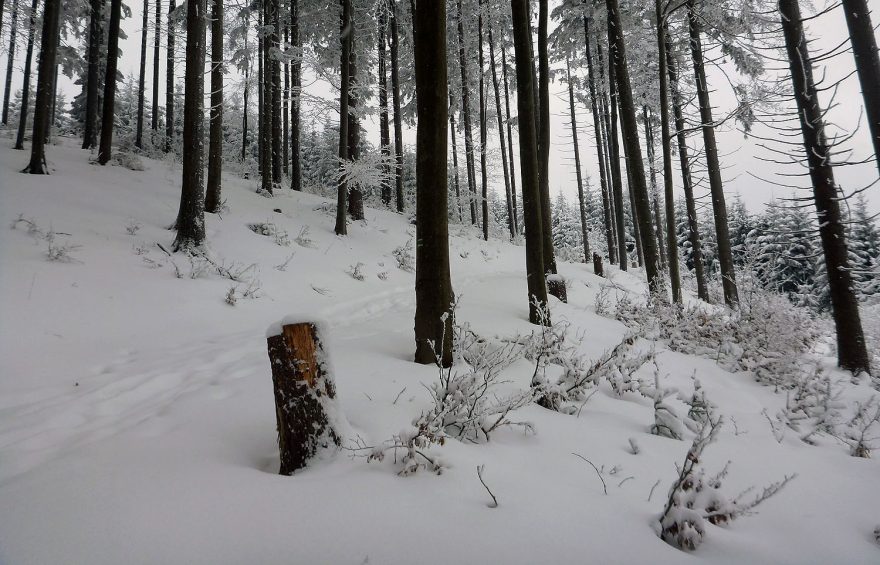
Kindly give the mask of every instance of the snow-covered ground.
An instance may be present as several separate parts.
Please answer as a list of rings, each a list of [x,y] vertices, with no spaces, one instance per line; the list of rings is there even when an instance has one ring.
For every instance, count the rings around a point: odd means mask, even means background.
[[[252,267],[260,286],[257,299],[240,297],[231,307],[224,299],[233,283],[214,274],[189,279],[193,267],[184,256],[173,257],[182,277],[156,243],[169,247],[179,196],[179,166],[145,159],[145,172],[91,165],[74,139],[49,148],[53,176],[19,175],[27,156],[0,142],[0,370],[0,564],[297,563],[357,564],[540,563],[880,563],[880,549],[871,532],[880,522],[880,462],[851,457],[846,446],[826,436],[810,447],[791,432],[778,444],[762,411],[777,412],[786,400],[748,375],[725,372],[712,360],[672,352],[656,344],[663,383],[689,392],[695,374],[728,422],[704,457],[710,471],[732,462],[723,490],[731,497],[751,486],[761,487],[796,472],[797,478],[750,516],[708,530],[705,543],[689,555],[659,540],[652,527],[690,443],[649,435],[654,413],[650,401],[632,394],[619,398],[603,385],[575,417],[528,405],[516,417],[534,424],[536,435],[505,428],[480,445],[450,441],[434,451],[448,466],[440,476],[425,472],[402,478],[391,460],[370,463],[345,451],[325,456],[295,477],[279,476],[274,407],[264,328],[287,315],[325,319],[341,406],[354,434],[375,445],[403,429],[430,404],[425,385],[436,378],[436,369],[413,364],[414,274],[399,269],[392,250],[409,242],[413,229],[404,216],[368,208],[366,222],[353,224],[346,239],[334,236],[332,204],[316,196],[285,191],[271,200],[255,194],[257,183],[226,175],[223,187],[230,211],[207,219],[211,255],[231,268]],[[460,304],[456,315],[491,340],[528,332],[523,248],[498,241],[481,242],[467,228],[452,227],[452,278]],[[624,324],[595,314],[594,299],[604,283],[585,265],[560,264],[571,285],[568,304],[552,303],[553,314],[584,334],[583,348],[590,357],[598,357],[628,333]],[[525,360],[508,369],[506,390],[527,388],[534,369]],[[289,234],[289,247],[247,228],[266,221]],[[610,270],[616,284],[639,295],[644,291],[639,275]],[[484,463],[483,477],[501,504],[493,509],[475,471]],[[54,250],[71,261],[47,261],[49,231]],[[9,229],[21,213],[41,231],[30,234],[24,221]],[[608,494],[593,469],[573,452],[591,460],[602,473]],[[871,389],[861,383],[850,394],[868,398]],[[360,262],[363,282],[346,273]],[[293,241],[307,226],[307,246]],[[632,455],[630,437],[642,448]]]

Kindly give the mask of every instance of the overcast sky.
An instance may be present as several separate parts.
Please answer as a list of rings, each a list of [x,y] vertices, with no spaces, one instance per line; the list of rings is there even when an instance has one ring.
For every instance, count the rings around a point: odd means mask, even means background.
[[[776,197],[790,197],[793,191],[759,180],[764,179],[786,182],[774,176],[782,167],[760,160],[758,156],[770,156],[767,151],[759,148],[753,139],[747,139],[731,125],[718,128],[717,138],[724,168],[725,192],[729,194],[739,193],[752,211],[759,211],[764,203]],[[550,187],[554,195],[561,190],[572,200],[577,195],[569,119],[567,89],[562,82],[551,84],[551,140]],[[836,97],[836,106],[828,114],[829,120],[844,130],[851,131],[860,126],[848,146],[853,149],[853,160],[868,157],[873,151],[862,111],[862,99],[857,77],[853,73],[841,85]],[[119,66],[121,73],[136,75],[138,71],[143,2],[128,0],[133,12],[121,25],[129,37],[120,43],[123,54]],[[812,52],[835,47],[848,36],[842,8],[838,8],[809,23],[809,33],[815,42]],[[593,187],[598,187],[598,169],[591,118],[587,108],[581,106],[578,110],[579,141],[582,166],[595,182]],[[848,191],[864,186],[877,179],[877,167],[870,162],[863,165],[836,168],[837,182]],[[824,76],[830,82],[849,75],[854,69],[852,55],[845,53],[816,67],[816,77]],[[491,166],[497,173],[490,181],[495,189],[503,194],[503,181],[497,146],[497,131],[493,128],[489,132]],[[710,84],[718,90],[713,94],[713,103],[723,107],[733,101],[727,81],[718,73],[710,74]],[[866,192],[872,211],[880,213],[880,185],[875,185]],[[153,34],[150,28],[148,35],[147,93],[151,90]],[[329,86],[313,81],[308,88],[310,93],[317,96],[334,96]],[[161,60],[160,99],[164,105],[165,59],[163,36]],[[365,124],[371,143],[378,145],[378,127],[371,119]],[[70,100],[80,89],[64,77],[61,87]],[[779,135],[758,125],[754,133],[762,137]],[[404,136],[405,144],[415,144],[415,131],[406,130]],[[20,88],[21,77],[18,71],[13,80],[13,90]],[[830,92],[821,94],[823,106],[829,103]],[[19,48],[16,64],[20,69],[23,48]],[[6,49],[4,45],[1,68],[6,68]],[[4,32],[8,27],[9,7],[6,8]],[[869,0],[869,5],[877,9],[880,0]],[[463,153],[463,139],[459,134],[460,157]],[[680,180],[675,177],[676,191],[680,191]],[[178,64],[178,74],[182,73],[184,65]],[[709,189],[701,187],[700,192],[706,193]],[[231,76],[226,80],[233,81],[238,78]],[[475,52],[472,64],[477,65]],[[487,86],[491,97],[491,82]]]

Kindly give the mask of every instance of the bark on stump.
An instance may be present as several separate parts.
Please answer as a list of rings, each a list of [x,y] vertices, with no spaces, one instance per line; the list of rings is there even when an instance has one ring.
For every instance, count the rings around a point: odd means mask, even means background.
[[[557,298],[563,303],[567,303],[567,290],[564,278],[560,275],[552,273],[547,273],[546,278],[547,290],[549,294]]]
[[[340,439],[328,410],[335,402],[335,389],[332,377],[321,360],[324,354],[317,328],[312,322],[283,325],[279,334],[267,337],[274,389],[280,456],[280,474],[289,475],[304,467],[320,448],[340,444]]]
[[[600,277],[604,277],[604,272],[602,258],[598,253],[593,253],[593,259],[594,273]]]

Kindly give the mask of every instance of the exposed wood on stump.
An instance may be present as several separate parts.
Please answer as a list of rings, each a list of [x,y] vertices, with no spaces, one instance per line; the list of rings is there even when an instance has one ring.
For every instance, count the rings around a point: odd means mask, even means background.
[[[270,358],[275,399],[280,457],[280,474],[289,475],[304,467],[320,448],[327,447],[331,444],[340,445],[340,439],[325,408],[335,400],[335,389],[332,376],[328,374],[320,359],[324,355],[323,348],[316,326],[308,322],[284,325],[280,334],[268,337],[268,354]]]

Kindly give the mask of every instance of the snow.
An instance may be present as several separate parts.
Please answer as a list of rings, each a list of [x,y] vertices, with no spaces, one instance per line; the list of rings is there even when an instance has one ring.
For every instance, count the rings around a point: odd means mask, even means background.
[[[436,368],[413,364],[414,274],[398,269],[392,251],[412,237],[406,216],[367,208],[367,221],[351,223],[349,237],[337,238],[323,198],[284,190],[271,200],[255,194],[258,184],[225,174],[223,190],[230,212],[206,217],[209,248],[214,260],[255,266],[261,297],[226,304],[223,297],[234,283],[213,274],[190,280],[187,258],[173,257],[185,276],[179,279],[156,241],[169,248],[179,196],[180,164],[143,159],[145,171],[90,165],[74,139],[49,148],[51,177],[18,174],[27,157],[0,139],[0,223],[10,226],[21,213],[75,248],[70,262],[46,261],[47,242],[21,228],[4,230],[0,247],[0,564],[222,563],[640,563],[879,563],[880,551],[872,532],[880,521],[880,462],[850,457],[846,446],[824,435],[811,447],[790,433],[778,444],[762,411],[774,414],[786,400],[745,373],[728,373],[710,359],[675,353],[656,343],[661,386],[690,394],[695,373],[708,399],[729,422],[703,456],[710,474],[732,461],[724,490],[731,497],[751,486],[761,487],[796,472],[796,480],[750,515],[723,527],[707,525],[703,544],[689,555],[660,541],[653,528],[690,443],[650,435],[652,402],[630,393],[619,398],[604,385],[575,417],[529,405],[515,415],[534,424],[537,435],[503,428],[481,445],[451,441],[432,451],[449,466],[441,473],[398,477],[391,457],[371,463],[348,452],[327,453],[294,477],[279,477],[273,394],[265,338],[281,321],[321,320],[342,411],[351,433],[373,446],[404,429],[429,406],[426,388],[436,377]],[[483,243],[471,229],[452,225],[451,259],[458,318],[489,339],[530,332],[523,248],[494,240]],[[594,301],[604,282],[586,265],[559,263],[560,273],[570,285],[568,304],[552,302],[553,319],[566,319],[585,336],[582,348],[593,359],[615,346],[628,333],[624,324],[595,314]],[[307,225],[315,245],[285,247],[248,229],[248,224],[268,221],[294,235]],[[521,361],[506,371],[508,393],[527,387],[534,368]],[[645,291],[638,270],[626,274],[605,266],[618,288],[640,295]],[[483,478],[500,503],[495,509],[475,470],[484,463]],[[596,464],[609,488],[606,496],[594,471],[573,452]],[[362,262],[365,281],[354,280],[345,270]],[[865,383],[851,386],[851,395],[870,396]],[[142,226],[133,236],[125,230],[132,220]],[[287,270],[274,269],[294,252]]]

